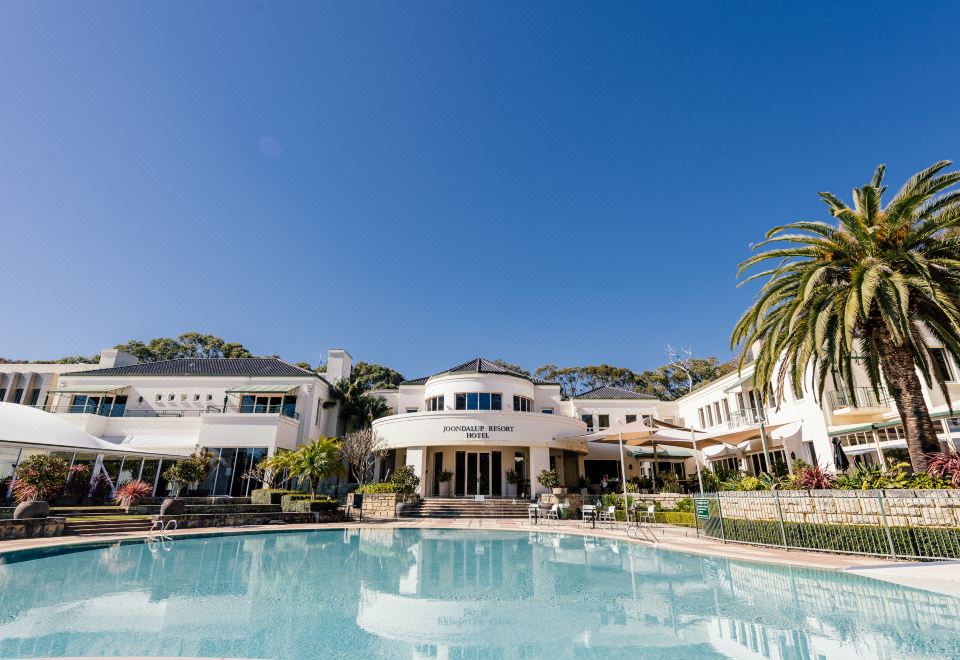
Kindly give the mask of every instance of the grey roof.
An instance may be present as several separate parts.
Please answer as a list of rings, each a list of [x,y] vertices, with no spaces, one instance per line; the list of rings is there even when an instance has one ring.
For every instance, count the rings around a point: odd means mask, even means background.
[[[601,386],[572,397],[575,399],[597,399],[620,400],[634,399],[657,400],[657,397],[647,394],[637,392],[623,388],[610,386]]]
[[[232,376],[255,377],[320,377],[314,372],[292,365],[277,358],[179,358],[170,360],[140,363],[132,365],[78,372],[70,376]]]
[[[431,377],[447,374],[466,373],[482,373],[506,375],[524,379],[532,382],[536,384],[554,384],[539,379],[531,378],[530,376],[507,369],[491,361],[479,357],[429,376],[404,381],[400,384],[409,385],[417,385],[424,384]]]

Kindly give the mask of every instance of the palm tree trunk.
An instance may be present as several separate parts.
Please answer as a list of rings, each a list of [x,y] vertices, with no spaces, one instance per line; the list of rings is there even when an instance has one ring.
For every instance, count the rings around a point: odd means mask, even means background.
[[[927,453],[940,451],[940,447],[929,411],[923,396],[922,386],[911,351],[908,347],[896,344],[885,329],[878,333],[878,345],[880,349],[880,360],[885,380],[890,393],[895,402],[904,427],[908,452],[912,468],[916,472],[925,471],[927,463]]]

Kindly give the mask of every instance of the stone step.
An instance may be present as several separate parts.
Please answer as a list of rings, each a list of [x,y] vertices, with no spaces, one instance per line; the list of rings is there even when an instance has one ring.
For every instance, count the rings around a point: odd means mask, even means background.
[[[148,519],[118,519],[114,520],[84,521],[71,521],[64,524],[64,535],[87,535],[108,534],[120,532],[137,532],[148,531],[154,523]]]

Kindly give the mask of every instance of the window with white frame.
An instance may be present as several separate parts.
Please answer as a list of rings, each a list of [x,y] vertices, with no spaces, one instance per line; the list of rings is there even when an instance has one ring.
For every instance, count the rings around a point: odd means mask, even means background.
[[[405,410],[406,413],[414,413],[418,412],[418,408],[414,407],[407,407]]]
[[[554,409],[552,408],[544,408],[540,411],[544,414],[552,414],[554,413]]]
[[[513,395],[513,406],[515,411],[524,412],[529,412],[533,411],[533,400],[527,397],[517,395]]]
[[[706,428],[705,417],[704,412],[702,407],[698,409],[698,413],[700,425],[701,430]]]
[[[719,424],[723,421],[721,415],[720,405],[719,402],[714,402],[713,405],[714,416],[717,424]]]
[[[941,347],[930,348],[929,352],[934,371],[937,376],[947,382],[952,382],[956,380],[955,374],[948,354],[945,349]]]
[[[598,414],[598,426],[600,430],[606,429],[610,427],[609,418],[609,414]]]
[[[173,401],[175,400],[175,394],[171,393],[169,394],[168,395],[168,401],[172,402]]]
[[[162,394],[159,393],[155,395],[155,401],[158,402],[162,401]]]
[[[438,396],[432,397],[426,400],[425,405],[425,410],[430,411],[440,411],[444,410],[445,398],[443,394]]]
[[[740,466],[739,458],[734,457],[727,457],[729,458],[713,459],[710,462],[711,467],[715,473],[719,471],[739,472]]]
[[[593,432],[593,414],[581,414],[581,420],[588,426],[587,430]]]
[[[477,393],[455,393],[455,410],[502,410],[502,393]]]

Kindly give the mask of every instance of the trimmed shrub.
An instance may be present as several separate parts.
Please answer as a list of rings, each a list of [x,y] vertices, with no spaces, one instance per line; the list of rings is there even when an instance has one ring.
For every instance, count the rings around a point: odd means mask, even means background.
[[[292,494],[302,494],[309,497],[309,494],[300,493],[300,491],[295,491],[283,489],[258,489],[250,491],[251,504],[266,504],[275,505],[282,504],[282,499],[285,495]]]
[[[785,522],[783,530],[789,547],[838,552],[850,552],[890,556],[890,545],[883,527],[874,525],[813,524]],[[960,529],[937,527],[922,528],[908,527],[890,527],[890,534],[897,555],[923,557],[945,557],[960,558]],[[714,519],[705,522],[709,535],[718,538],[725,536],[726,540],[773,545],[782,545],[783,539],[779,521],[758,521],[723,517],[723,536],[718,521]]]
[[[690,513],[693,512],[694,506],[693,499],[688,497],[678,500],[675,504],[674,510],[678,512]]]
[[[281,510],[284,512],[324,512],[335,511],[338,507],[338,502],[330,498],[326,497],[311,498],[310,494],[294,493],[282,495],[281,502]]]
[[[391,482],[385,482],[383,483],[370,483],[359,486],[354,492],[362,494],[385,494],[398,492],[396,485]]]
[[[692,512],[682,511],[659,511],[655,513],[655,522],[688,527],[696,527],[695,517]]]

